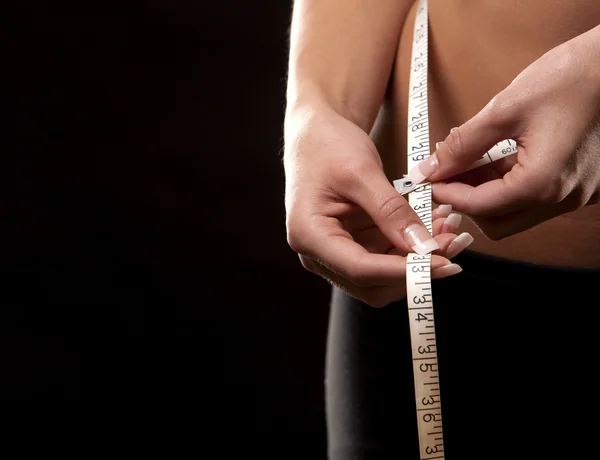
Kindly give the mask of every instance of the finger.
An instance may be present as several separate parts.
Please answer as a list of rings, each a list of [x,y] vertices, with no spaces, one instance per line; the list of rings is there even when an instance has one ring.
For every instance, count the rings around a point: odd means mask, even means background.
[[[516,167],[501,179],[497,179],[477,186],[473,186],[458,182],[433,184],[432,191],[434,199],[450,203],[456,211],[473,216],[485,217],[500,216],[509,213],[530,208],[540,201],[540,191],[543,187],[540,177],[531,176],[519,172],[522,168]]]
[[[467,232],[463,232],[462,234],[457,236],[456,234],[447,233],[437,236],[436,239],[440,245],[440,249],[435,252],[434,255],[439,255],[448,260],[453,258],[469,246],[474,240],[472,236]]]
[[[452,263],[449,259],[440,255],[436,254],[432,254],[431,259],[430,271],[432,279],[438,279],[448,277],[461,272],[462,268],[457,264]],[[445,244],[447,247],[452,241],[452,237]],[[399,251],[397,248],[395,251]],[[403,281],[406,283],[406,280]]]
[[[434,209],[432,213],[432,217],[434,220],[441,217],[448,217],[452,211],[452,206],[448,204],[441,204]]]
[[[349,280],[359,286],[366,286],[387,285],[405,277],[406,268],[404,258],[396,255],[386,254],[373,254],[352,239],[351,235],[344,229],[339,221],[332,217],[320,216],[313,219],[312,225],[305,225],[300,234],[304,235],[303,241],[294,248],[299,254],[305,255],[316,261],[333,272]]]
[[[445,233],[455,233],[459,227],[462,221],[462,216],[457,213],[451,213],[446,217],[438,217],[433,220],[432,227],[432,232],[434,236]]]
[[[497,160],[493,162],[461,173],[448,179],[442,180],[444,182],[460,182],[475,186],[503,177],[508,172],[512,169],[517,162],[517,155],[513,155],[510,157]]]
[[[394,247],[386,236],[371,221],[371,226],[366,228],[352,230],[348,229],[349,233],[351,233],[354,241],[362,246],[370,253],[385,253],[390,251]],[[443,240],[436,238],[440,235],[447,234],[449,235],[443,238],[454,238],[457,230],[462,220],[462,216],[457,213],[450,213],[444,218],[445,208],[438,214],[442,217],[436,217],[433,221],[432,228],[434,237],[440,246]],[[409,252],[401,250],[400,254],[405,256]],[[440,249],[435,251],[440,253]]]
[[[389,251],[390,248],[394,247],[383,233],[373,224],[373,226],[367,229],[352,233],[353,240],[366,249],[368,252],[373,253],[384,254]]]
[[[316,262],[311,266],[311,271],[326,279],[329,283],[343,290],[352,296],[373,307],[378,308],[384,307],[395,301],[402,299],[406,296],[406,286],[405,282],[397,282],[388,286],[367,286],[369,287],[358,286],[346,278],[332,271],[326,267]]]
[[[324,278],[331,284],[343,290],[354,297],[373,307],[380,308],[388,305],[393,302],[401,299],[406,296],[406,278],[394,280],[392,284],[379,286],[358,286],[348,279],[329,269],[325,266],[314,261],[307,261],[301,257],[304,266],[312,272]],[[431,270],[432,278],[444,278],[458,273],[463,270],[456,264],[452,264],[448,259],[437,255],[433,255],[431,261]],[[397,248],[393,251],[400,251]]]
[[[338,217],[342,223],[344,228],[348,230],[352,235],[356,231],[361,231],[368,228],[372,227],[376,227],[371,217],[361,208],[355,204],[353,209],[345,215],[339,216]]]
[[[444,141],[438,144],[436,151],[412,169],[409,174],[411,180],[415,183],[420,183],[425,180],[436,181],[451,177],[464,171],[479,159],[497,143],[508,138],[515,138],[516,118],[517,111],[509,104],[496,102],[500,99],[496,98],[481,111],[458,128],[453,128]]]
[[[348,198],[364,209],[371,217],[377,226],[393,245],[406,251],[411,251],[421,255],[429,253],[439,248],[437,244],[423,223],[404,197],[391,184],[380,167],[375,163],[364,168],[346,193]]]
[[[554,205],[538,206],[534,209],[526,209],[503,215],[502,217],[480,218],[475,218],[474,221],[484,234],[490,238],[495,240],[499,240],[531,228],[555,217],[571,211],[573,207],[569,200]]]
[[[386,253],[392,245],[389,240],[380,230],[375,224],[369,215],[359,206],[355,206],[355,208],[352,212],[340,219],[342,225],[359,245],[364,247],[368,252],[375,253]]]
[[[432,279],[439,279],[451,276],[459,273],[462,271],[462,267],[459,265],[451,262],[445,257],[436,254],[432,254],[431,259],[430,271]]]
[[[473,243],[474,239],[468,232],[464,232],[457,236],[456,232],[462,221],[462,215],[455,213],[451,213],[446,217],[437,217],[433,222],[433,233],[437,242],[441,248],[435,252],[441,254],[449,259],[453,258]],[[443,208],[444,211],[449,208]]]
[[[441,248],[439,251],[439,253],[444,255],[446,258],[451,259],[455,257],[473,243],[474,239],[468,232],[464,232],[457,236],[453,234],[444,234],[445,239],[437,239],[440,243]]]

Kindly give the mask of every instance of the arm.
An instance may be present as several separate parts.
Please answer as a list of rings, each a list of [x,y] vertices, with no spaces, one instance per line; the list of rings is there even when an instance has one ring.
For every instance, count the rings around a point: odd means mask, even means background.
[[[504,89],[499,93],[475,116],[451,132],[432,155],[418,165],[411,173],[412,180],[428,179],[433,182],[433,196],[435,200],[451,204],[455,210],[469,215],[490,238],[501,239],[528,229],[557,216],[600,202],[600,66],[600,25],[550,50],[526,68]],[[473,171],[464,172],[467,166],[502,139],[514,139],[518,145],[518,155],[502,159],[495,164],[481,167],[487,169],[483,174]]]
[[[287,103],[288,113],[305,106],[327,106],[368,132],[373,124],[386,89],[403,24],[414,0],[303,0],[296,0],[291,25]]]
[[[456,236],[443,224],[447,216],[439,216],[434,223],[434,239],[405,199],[394,188],[384,173],[380,156],[369,134],[385,93],[402,27],[412,0],[297,0],[292,18],[287,106],[284,130],[284,150],[286,225],[288,244],[298,255],[304,267],[372,306],[384,306],[405,296],[406,254],[411,251],[424,254],[436,251],[431,260],[433,277],[446,277],[461,271],[442,255],[457,252],[450,247]]]

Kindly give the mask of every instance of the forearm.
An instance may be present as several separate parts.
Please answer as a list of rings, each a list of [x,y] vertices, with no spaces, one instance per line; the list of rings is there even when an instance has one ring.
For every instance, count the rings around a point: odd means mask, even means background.
[[[296,0],[291,25],[287,96],[287,113],[305,105],[325,105],[357,124],[366,131],[370,130],[385,93],[396,51],[401,30],[413,0]]]

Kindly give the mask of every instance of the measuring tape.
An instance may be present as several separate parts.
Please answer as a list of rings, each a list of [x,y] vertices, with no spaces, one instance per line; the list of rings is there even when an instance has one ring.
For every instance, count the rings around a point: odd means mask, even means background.
[[[431,283],[431,254],[421,255],[410,253],[407,257],[407,300],[409,316],[420,455],[421,460],[444,459],[444,454],[439,377]],[[409,171],[430,154],[427,90],[428,64],[428,0],[419,0],[415,19],[409,83],[407,154]],[[427,183],[416,185],[407,176],[392,183],[398,192],[409,195],[409,204],[432,234],[432,199],[431,184]],[[506,140],[497,144],[466,170],[473,169],[517,152],[516,141]]]

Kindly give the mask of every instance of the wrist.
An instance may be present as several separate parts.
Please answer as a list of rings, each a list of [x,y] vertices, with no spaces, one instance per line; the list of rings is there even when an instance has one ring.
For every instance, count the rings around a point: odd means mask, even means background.
[[[284,121],[284,142],[287,147],[291,145],[303,135],[312,126],[316,124],[320,124],[319,119],[322,120],[327,117],[339,115],[337,113],[317,91],[301,98],[289,99],[286,107]]]
[[[302,119],[316,112],[328,112],[342,117],[350,121],[368,133],[372,127],[379,105],[372,104],[374,109],[365,107],[365,103],[354,98],[346,95],[343,90],[334,91],[327,88],[314,82],[305,81],[301,83],[297,82],[293,84],[288,85],[286,101],[286,123],[290,120],[295,120]]]

